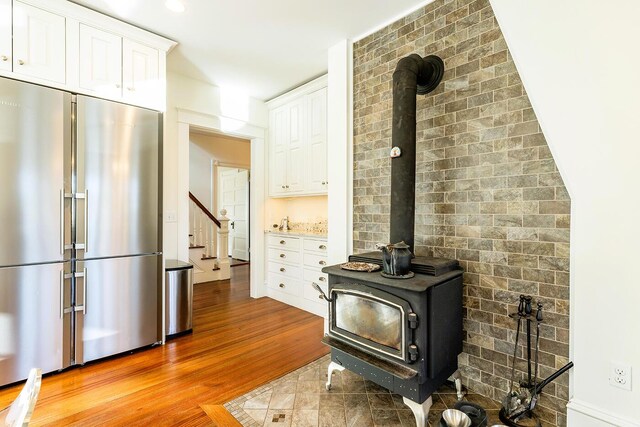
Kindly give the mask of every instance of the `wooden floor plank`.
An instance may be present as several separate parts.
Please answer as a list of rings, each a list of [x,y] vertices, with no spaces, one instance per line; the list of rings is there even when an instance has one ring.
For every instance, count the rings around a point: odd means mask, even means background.
[[[219,427],[242,427],[240,423],[221,405],[201,405],[203,409],[212,421],[214,426]]]
[[[45,376],[32,420],[32,425],[66,425],[89,426],[107,425],[202,426],[222,423],[226,415],[222,404],[327,354],[328,349],[320,343],[323,332],[323,319],[268,298],[253,299],[249,297],[249,265],[233,268],[231,281],[197,284],[194,288],[194,333],[169,341],[166,345],[152,348],[70,369],[64,372]],[[0,407],[6,406],[15,398],[21,386],[0,389]]]

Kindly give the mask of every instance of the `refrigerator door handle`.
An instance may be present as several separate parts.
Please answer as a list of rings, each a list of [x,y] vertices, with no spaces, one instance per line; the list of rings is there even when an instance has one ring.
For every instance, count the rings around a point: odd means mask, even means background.
[[[87,288],[87,270],[85,267],[82,272],[77,272],[72,275],[76,278],[83,278],[83,296],[84,300],[82,305],[80,306],[76,304],[74,311],[82,311],[84,315],[85,313],[86,315],[86,308],[87,298],[86,294]]]
[[[84,200],[84,235],[85,243],[76,243],[75,248],[84,250],[85,254],[88,252],[88,222],[87,224],[88,218],[88,189],[86,189],[84,193],[75,193],[73,197],[77,200],[80,199]]]
[[[60,191],[60,250],[62,255],[64,255],[65,251],[65,244],[64,237],[65,239],[64,226],[64,199],[65,201],[64,194],[65,196],[64,191],[62,188]]]
[[[64,317],[64,283],[65,277],[64,270],[60,270],[60,318],[63,319]]]
[[[84,235],[85,239],[84,248],[84,254],[88,253],[88,248],[89,248],[88,244],[89,240],[88,236],[88,232],[89,226],[88,228],[89,208],[88,189],[85,189],[84,196],[84,205],[85,203],[84,210]]]

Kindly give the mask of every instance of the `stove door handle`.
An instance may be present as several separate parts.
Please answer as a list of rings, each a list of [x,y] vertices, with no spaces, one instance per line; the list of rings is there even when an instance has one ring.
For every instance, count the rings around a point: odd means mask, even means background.
[[[324,292],[318,284],[314,282],[312,282],[312,287],[318,292],[319,292],[321,297],[328,302],[332,302],[334,300],[329,298],[328,298]]]

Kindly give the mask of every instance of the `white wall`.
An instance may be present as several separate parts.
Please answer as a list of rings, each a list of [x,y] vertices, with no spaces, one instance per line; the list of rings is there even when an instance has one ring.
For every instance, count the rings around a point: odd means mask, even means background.
[[[214,179],[213,174],[213,159],[208,152],[204,150],[194,142],[190,140],[189,149],[189,191],[211,212],[213,208],[213,183]]]
[[[220,88],[173,73],[167,73],[167,109],[165,117],[163,177],[164,181],[164,234],[163,251],[166,258],[173,258],[188,260],[188,243],[189,133],[189,125],[178,121],[179,113],[188,114],[197,122],[209,124],[217,130],[236,136],[244,137],[248,135],[257,137],[252,142],[252,171],[254,166],[259,169],[252,176],[259,177],[264,175],[264,168],[260,164],[264,159],[264,151],[262,146],[254,147],[254,143],[263,145],[264,134],[268,124],[268,114],[264,102],[246,97],[245,108],[238,108],[238,102],[233,103],[233,109],[226,108]],[[261,213],[264,209],[264,182],[252,182],[252,208]],[[167,222],[168,214],[174,214],[178,219],[174,222]],[[262,223],[263,213],[257,219]]]
[[[572,199],[571,236],[571,358],[576,365],[572,372],[569,426],[604,425],[604,421],[617,425],[640,425],[638,406],[640,402],[640,331],[638,320],[640,289],[637,271],[640,209],[640,170],[638,166],[640,125],[638,102],[640,98],[638,44],[640,40],[640,3],[636,0],[621,0],[611,3],[592,0],[540,0],[536,1],[490,0],[542,128]],[[608,384],[610,359],[633,365],[632,391],[625,391]]]

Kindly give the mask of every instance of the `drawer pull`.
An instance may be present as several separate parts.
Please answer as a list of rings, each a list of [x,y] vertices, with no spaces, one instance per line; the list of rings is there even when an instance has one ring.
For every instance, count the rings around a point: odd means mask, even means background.
[[[278,256],[280,256],[280,258],[286,258],[286,255],[282,253]]]
[[[285,288],[285,284],[281,283],[279,285],[280,288]]]
[[[281,239],[279,243],[282,245],[285,245],[286,243],[286,241],[282,240]]]
[[[325,282],[326,280],[326,278],[324,277],[319,277],[319,281]]]
[[[324,250],[326,250],[326,245],[321,245],[320,244],[319,249]]]
[[[281,272],[286,272],[286,269],[283,267],[282,267],[278,270]]]
[[[320,260],[319,263],[321,265],[326,265],[326,261],[322,260]]]

